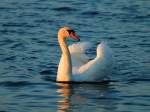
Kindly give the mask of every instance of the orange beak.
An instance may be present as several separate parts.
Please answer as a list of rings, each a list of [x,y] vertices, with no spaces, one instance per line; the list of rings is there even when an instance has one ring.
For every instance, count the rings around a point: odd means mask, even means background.
[[[70,36],[72,38],[75,40],[80,41],[80,37],[75,34],[76,33],[71,33]]]

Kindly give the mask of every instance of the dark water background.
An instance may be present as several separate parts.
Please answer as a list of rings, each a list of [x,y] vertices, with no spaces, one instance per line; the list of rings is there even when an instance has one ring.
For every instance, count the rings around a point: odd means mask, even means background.
[[[0,5],[0,112],[59,112],[139,112],[150,112],[150,0],[89,0],[83,1],[85,0],[1,0]],[[110,83],[106,84],[73,84],[69,85],[65,84],[59,84],[51,81],[51,79],[55,79],[57,70],[57,66],[60,56],[60,50],[57,41],[57,30],[64,25],[70,25],[80,36],[82,41],[88,40],[92,42],[96,45],[102,40],[106,40],[108,42],[114,53],[115,64]],[[94,51],[90,54],[94,56]]]

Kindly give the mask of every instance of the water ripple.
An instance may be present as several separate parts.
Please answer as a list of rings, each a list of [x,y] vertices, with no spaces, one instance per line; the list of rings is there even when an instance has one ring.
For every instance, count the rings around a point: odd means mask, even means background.
[[[14,81],[2,81],[4,82],[0,82],[0,86],[11,87],[19,87],[31,85],[33,84],[27,81],[16,81],[18,82]]]
[[[77,11],[77,9],[71,7],[63,6],[61,7],[53,8],[52,10],[56,11],[67,12],[73,11]]]
[[[85,11],[87,12],[82,12],[83,15],[92,16],[99,15],[99,12],[97,11]]]

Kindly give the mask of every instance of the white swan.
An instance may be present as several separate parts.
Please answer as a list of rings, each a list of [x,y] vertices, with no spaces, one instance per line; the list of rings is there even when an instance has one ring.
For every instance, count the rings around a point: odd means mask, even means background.
[[[98,46],[97,48],[97,52],[96,57],[92,60],[88,61],[88,59],[86,55],[85,56],[85,51],[86,47],[90,44],[86,43],[80,43],[74,44],[68,47],[66,42],[65,39],[70,37],[76,40],[80,40],[80,39],[71,28],[67,27],[62,27],[58,32],[58,40],[62,53],[62,54],[58,68],[57,75],[57,81],[62,82],[68,82],[72,81],[77,82],[98,82],[103,80],[109,73],[111,69],[112,65],[112,54],[110,49],[106,44],[105,42],[101,42]]]

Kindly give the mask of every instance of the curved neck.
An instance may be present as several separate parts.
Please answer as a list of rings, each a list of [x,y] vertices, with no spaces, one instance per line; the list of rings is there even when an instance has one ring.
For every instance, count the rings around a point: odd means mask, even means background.
[[[72,70],[72,66],[70,53],[67,45],[64,38],[60,35],[58,35],[58,41],[62,52],[63,66],[63,72],[60,73],[62,74],[58,74],[61,76],[57,76],[60,78],[57,78],[57,81],[70,81],[71,80]]]

